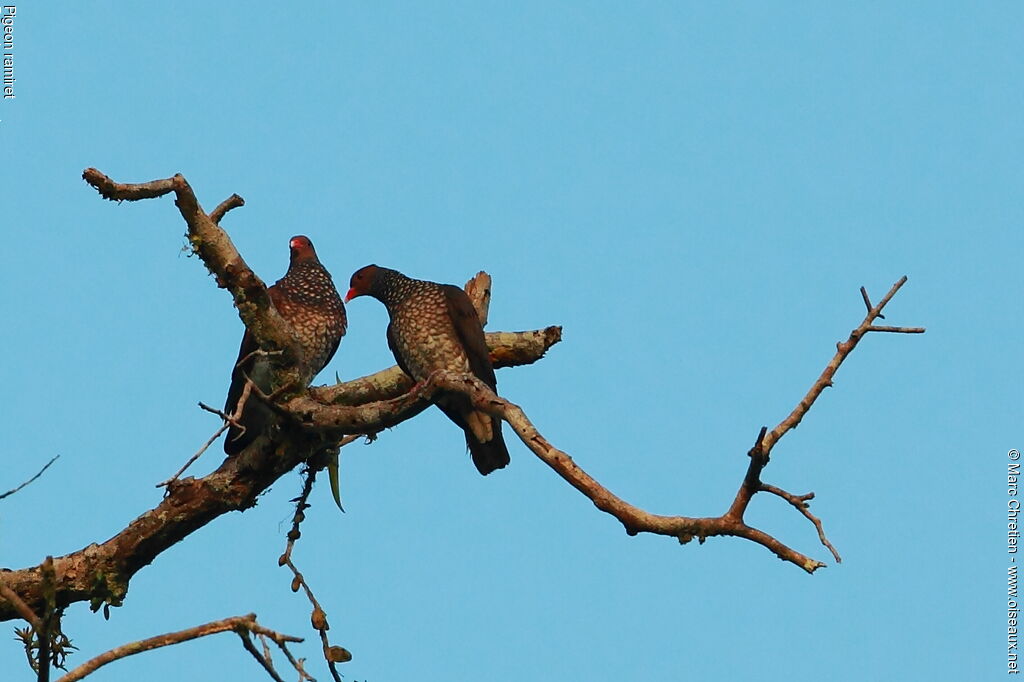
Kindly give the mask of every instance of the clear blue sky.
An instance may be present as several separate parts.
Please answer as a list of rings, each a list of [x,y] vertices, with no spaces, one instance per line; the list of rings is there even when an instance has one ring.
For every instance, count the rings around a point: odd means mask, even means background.
[[[428,279],[461,283],[480,268],[494,275],[493,330],[564,324],[564,341],[536,366],[499,372],[499,390],[523,407],[543,432],[616,493],[656,513],[718,515],[734,496],[757,428],[784,418],[864,312],[858,286],[878,297],[904,273],[911,278],[886,312],[889,323],[928,326],[926,336],[869,336],[801,426],[778,445],[764,479],[795,492],[816,491],[814,506],[846,561],[811,576],[738,538],[688,545],[653,536],[629,537],[516,442],[510,468],[484,479],[471,466],[459,432],[435,410],[342,455],[345,516],[334,510],[326,484],[318,490],[295,557],[329,612],[333,639],[354,652],[347,680],[641,680],[824,679],[979,680],[1005,676],[1005,451],[1021,445],[1021,299],[1023,11],[1019,3],[416,3],[20,4],[14,24],[16,100],[0,100],[4,402],[1,490],[26,479],[55,453],[62,457],[41,481],[0,504],[0,566],[17,568],[106,539],[161,498],[154,484],[174,471],[218,426],[195,402],[222,402],[242,328],[226,294],[182,251],[184,226],[170,198],[120,206],[103,201],[79,179],[87,165],[132,182],[184,173],[208,210],[234,191],[248,201],[224,223],[251,265],[270,282],[285,272],[289,236],[308,233],[337,282],[371,261]],[[76,603],[64,627],[81,650],[72,663],[129,640],[254,610],[268,627],[310,637],[308,605],[277,566],[299,478],[283,478],[254,510],[220,519],[167,552],[133,580],[126,603],[106,621]],[[232,636],[224,635],[112,664],[90,680],[260,679],[261,672]],[[391,364],[382,305],[364,298],[349,306],[350,333],[320,381],[360,376]],[[778,499],[757,498],[749,519],[801,550],[832,563],[808,524]],[[0,678],[30,679],[19,646],[1,636]],[[219,449],[201,459],[194,474],[217,466]],[[298,653],[317,661],[315,636]]]

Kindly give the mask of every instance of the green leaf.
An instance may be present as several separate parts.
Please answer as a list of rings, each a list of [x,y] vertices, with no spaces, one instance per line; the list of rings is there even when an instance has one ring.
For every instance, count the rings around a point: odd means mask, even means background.
[[[340,491],[339,466],[340,454],[340,450],[332,455],[326,467],[328,471],[331,490],[334,500],[340,510],[344,513],[345,511],[342,503]]]

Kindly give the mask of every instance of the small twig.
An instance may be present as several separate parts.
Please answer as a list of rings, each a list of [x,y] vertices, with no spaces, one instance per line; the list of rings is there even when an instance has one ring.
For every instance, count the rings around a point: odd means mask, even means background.
[[[232,416],[227,414],[221,410],[208,405],[201,401],[198,402],[198,407],[203,410],[219,416],[222,420],[229,421]]]
[[[253,385],[251,380],[247,380],[237,403],[235,411],[232,415],[227,415],[222,411],[211,407],[200,401],[198,404],[201,409],[216,414],[222,418],[224,422],[197,452],[193,454],[179,470],[169,478],[155,485],[159,487],[168,487],[174,483],[209,447],[214,442],[228,429],[232,426],[237,426],[244,431],[245,427],[240,422],[242,411],[249,397]]]
[[[860,292],[868,312],[871,312],[873,306],[872,305],[869,297],[865,287],[861,285]],[[877,318],[882,319],[886,319],[880,312]]]
[[[257,349],[247,354],[236,362],[235,367],[242,367],[249,359],[260,356],[280,356],[284,353],[280,350],[268,351],[257,348]]]
[[[266,654],[266,649],[263,654],[256,648],[251,639],[249,632],[242,630],[236,630],[243,644],[243,648],[251,654],[275,682],[284,682],[273,666],[272,662]]]
[[[0,495],[0,500],[16,493],[39,478],[61,455],[55,455],[51,460],[44,465],[41,470],[29,479],[18,486]]]
[[[267,397],[253,381],[246,375],[246,382],[243,388],[243,392],[239,399],[235,412],[227,419],[236,421],[238,426],[244,429],[244,425],[239,422],[243,413],[243,409],[251,394],[255,392],[258,397],[266,399]]]
[[[167,479],[158,483],[155,487],[168,487],[174,483],[209,447],[215,441],[231,426],[231,422],[225,421],[205,443],[197,452],[193,454],[177,472]]]
[[[368,434],[352,434],[344,436],[338,443],[336,447],[342,448],[347,445],[361,438],[368,438],[368,443],[372,441],[372,437]]]
[[[305,640],[290,636],[265,628],[257,623],[253,623],[249,628],[251,632],[259,636],[265,647],[265,652],[269,660],[270,656],[269,651],[269,647],[266,647],[266,640],[268,639],[274,642],[281,650],[289,662],[296,670],[299,674],[300,680],[307,680],[311,682],[316,682],[315,679],[306,673],[303,667],[303,663],[304,659],[296,659],[291,653],[287,646],[287,642],[301,642]]]
[[[242,616],[237,616],[211,622],[184,630],[164,634],[119,646],[99,655],[77,667],[59,679],[58,682],[75,682],[82,679],[99,668],[113,661],[150,650],[183,642],[218,633],[232,631],[242,634],[249,632],[267,634],[279,647],[284,648],[284,642],[302,642],[304,639],[270,631],[257,624],[255,613]]]
[[[790,493],[775,486],[762,483],[759,490],[776,495],[786,500],[812,522],[817,530],[820,542],[831,552],[837,563],[841,563],[842,559],[838,552],[827,538],[823,529],[822,523],[820,519],[809,511],[809,501],[815,497],[813,492],[798,496]]]
[[[297,384],[283,384],[268,394],[263,393],[259,388],[253,385],[253,389],[262,399],[268,403],[269,407],[283,414],[289,414],[288,412],[276,404],[276,400],[281,396],[287,393],[298,389]]]
[[[233,415],[226,415],[221,411],[211,407],[201,400],[199,404],[200,409],[214,414],[225,421],[207,440],[199,450],[192,456],[169,478],[158,483],[156,487],[166,487],[170,490],[170,485],[180,477],[188,467],[194,464],[222,433],[233,426],[239,426],[244,432],[246,427],[241,424],[242,412],[245,408],[253,382],[248,380],[242,388],[242,393]]]
[[[922,327],[907,327],[885,326],[880,326],[872,325],[867,327],[866,331],[871,332],[880,332],[899,333],[918,334],[925,333],[926,329]]]
[[[258,634],[257,636],[260,642],[263,656],[268,660],[273,665],[272,654],[269,647],[268,638],[262,635],[263,634]]]
[[[302,575],[291,558],[295,543],[301,536],[300,525],[305,519],[305,510],[309,508],[308,499],[311,493],[318,469],[308,466],[305,472],[305,478],[302,491],[296,501],[296,510],[293,516],[292,526],[288,533],[285,552],[280,556],[278,562],[279,566],[287,566],[293,575],[291,586],[292,591],[296,592],[301,588],[312,605],[311,624],[318,631],[322,644],[324,657],[332,676],[336,682],[342,682],[340,674],[336,668],[336,663],[342,663],[351,660],[351,654],[343,647],[331,645],[327,635],[330,626],[325,612]]]
[[[286,658],[299,674],[299,681],[305,680],[309,682],[316,682],[315,678],[311,677],[304,669],[303,663],[305,659],[296,659],[291,653],[287,646],[287,642],[293,640],[283,639],[283,635],[255,624],[249,629],[255,634],[259,636],[264,649],[264,654],[270,661],[270,651],[269,647],[266,643],[268,639],[272,641],[279,647]]]
[[[243,198],[236,193],[234,193],[218,205],[209,215],[210,219],[215,223],[219,224],[222,219],[230,210],[244,206],[245,202]]]

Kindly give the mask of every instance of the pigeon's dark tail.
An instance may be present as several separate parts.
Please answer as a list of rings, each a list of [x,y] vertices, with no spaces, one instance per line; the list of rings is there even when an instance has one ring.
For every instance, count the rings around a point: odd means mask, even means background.
[[[243,428],[232,425],[228,430],[224,445],[224,452],[230,456],[238,454],[256,439],[266,428],[272,416],[265,404],[251,391],[243,408],[239,423]],[[250,356],[259,348],[251,333],[247,331],[243,337],[239,353],[239,361],[242,365],[233,367],[231,383],[225,403],[224,414],[233,415],[242,396],[246,382],[246,374],[253,372],[254,362]]]
[[[466,430],[466,441],[475,466],[482,475],[486,475],[498,469],[503,468],[510,463],[510,457],[501,430],[501,420],[495,417],[491,417],[493,434],[493,438],[485,443],[478,442],[470,430]]]
[[[482,475],[486,475],[509,464],[510,457],[501,432],[501,419],[473,410],[468,398],[460,394],[447,394],[441,396],[435,404],[456,424],[465,432],[466,443],[476,467]],[[478,433],[489,430],[490,440],[481,443],[474,431],[474,425]],[[483,426],[489,420],[490,429]]]
[[[240,423],[244,428],[233,426],[229,427],[224,444],[224,450],[227,455],[232,456],[237,455],[254,441],[257,437],[263,433],[266,427],[266,407],[255,398],[250,398],[245,407]],[[226,408],[225,413],[231,414]]]

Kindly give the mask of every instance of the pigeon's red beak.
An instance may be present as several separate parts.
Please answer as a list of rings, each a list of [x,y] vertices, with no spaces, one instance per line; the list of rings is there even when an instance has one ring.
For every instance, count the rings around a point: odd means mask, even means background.
[[[348,290],[343,302],[348,302],[359,295],[356,291],[354,287],[353,287]]]

